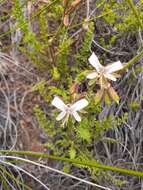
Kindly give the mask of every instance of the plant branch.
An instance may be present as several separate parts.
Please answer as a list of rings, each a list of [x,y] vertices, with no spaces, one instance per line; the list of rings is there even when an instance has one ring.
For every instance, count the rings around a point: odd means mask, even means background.
[[[143,49],[140,53],[135,56],[129,61],[128,62],[124,67],[124,69],[127,69],[129,67],[135,62],[143,56]]]
[[[90,168],[94,167],[106,170],[110,170],[116,172],[122,173],[130,175],[138,176],[139,177],[143,177],[143,172],[140,171],[130,170],[124,168],[120,168],[106,165],[98,164],[92,161],[83,161],[72,159],[67,158],[63,157],[53,156],[55,155],[50,155],[46,153],[41,153],[26,151],[22,151],[10,150],[12,151],[6,150],[0,150],[0,153],[14,154],[21,155],[30,155],[36,157],[41,157],[48,158],[50,159],[63,161],[68,162],[74,164],[86,166],[92,167]]]

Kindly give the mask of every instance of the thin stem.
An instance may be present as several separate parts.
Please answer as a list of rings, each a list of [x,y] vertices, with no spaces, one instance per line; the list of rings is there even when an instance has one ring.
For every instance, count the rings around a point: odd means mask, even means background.
[[[127,69],[129,67],[135,62],[143,56],[143,49],[140,53],[135,56],[129,61],[128,62],[125,66],[124,69]]]
[[[140,171],[130,170],[123,168],[114,167],[106,165],[98,164],[94,162],[90,161],[81,161],[73,159],[66,158],[62,157],[55,156],[44,153],[40,153],[27,151],[19,151],[11,150],[13,151],[5,150],[0,150],[0,153],[16,154],[21,155],[30,155],[36,157],[43,157],[50,158],[50,159],[63,161],[71,163],[85,166],[94,167],[106,170],[110,170],[116,172],[122,173],[130,175],[138,176],[139,177],[143,177],[143,172]]]

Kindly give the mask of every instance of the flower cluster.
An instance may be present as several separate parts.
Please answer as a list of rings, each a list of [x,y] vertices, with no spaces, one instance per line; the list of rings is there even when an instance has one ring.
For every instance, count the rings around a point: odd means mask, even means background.
[[[117,102],[119,101],[119,98],[116,92],[111,85],[110,81],[116,81],[117,79],[120,75],[116,73],[120,70],[123,69],[123,66],[121,62],[119,61],[113,63],[106,66],[101,65],[95,53],[92,53],[92,54],[89,59],[88,58],[90,64],[94,67],[94,71],[93,71],[86,76],[86,78],[91,80],[93,79],[97,79],[97,84],[99,84],[100,88],[95,97],[95,100],[97,104],[102,98],[106,99],[106,102],[110,102],[110,99],[112,99]],[[80,111],[88,105],[88,101],[84,98],[81,99],[71,104],[67,104],[67,105],[57,96],[53,99],[52,104],[52,105],[59,109],[62,112],[57,116],[56,120],[59,121],[63,119],[63,125],[68,122],[69,116],[71,116],[78,122],[82,121],[77,111]]]

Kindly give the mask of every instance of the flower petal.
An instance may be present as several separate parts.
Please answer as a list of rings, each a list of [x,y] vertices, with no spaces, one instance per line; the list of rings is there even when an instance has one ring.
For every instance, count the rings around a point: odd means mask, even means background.
[[[91,64],[99,73],[102,68],[103,70],[103,67],[100,63],[97,57],[94,52],[93,52],[91,56],[88,58],[90,59],[88,59],[90,64]]]
[[[64,111],[66,107],[67,107],[64,103],[59,97],[55,97],[52,102],[52,105],[61,110]]]
[[[57,121],[59,121],[63,119],[65,117],[66,113],[66,111],[65,113],[64,111],[60,113],[56,118]]]
[[[98,77],[98,76],[97,72],[93,72],[89,74],[85,77],[88,79],[93,79],[97,77]]]
[[[78,113],[76,111],[72,113],[72,114],[76,121],[80,122],[81,120],[81,119]]]
[[[117,71],[123,69],[123,66],[121,62],[120,61],[116,61],[118,62],[115,62],[105,67],[107,73],[112,73]]]
[[[115,76],[109,73],[105,73],[104,76],[104,77],[110,79],[108,80],[116,81],[116,80]]]
[[[74,111],[72,112],[80,110],[87,106],[88,105],[88,101],[86,99],[82,99],[74,103],[71,107],[71,109]]]

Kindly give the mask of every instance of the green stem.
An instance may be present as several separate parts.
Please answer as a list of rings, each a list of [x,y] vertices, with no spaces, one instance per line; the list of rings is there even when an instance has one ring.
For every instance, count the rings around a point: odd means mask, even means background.
[[[137,11],[134,4],[132,0],[127,0],[128,3],[132,10],[134,14],[137,19],[138,23],[143,30],[143,26]]]
[[[26,151],[20,151],[10,150],[12,151],[6,150],[0,150],[0,153],[14,154],[23,155],[30,155],[36,157],[41,157],[48,158],[50,159],[63,161],[68,162],[74,164],[76,164],[90,167],[94,167],[106,170],[110,170],[116,172],[122,173],[125,174],[132,175],[140,177],[143,177],[143,172],[140,171],[130,170],[123,168],[114,167],[106,165],[98,164],[92,161],[83,161],[72,159],[61,157],[50,155],[45,153],[41,153]]]
[[[140,53],[135,56],[129,61],[128,62],[125,66],[124,69],[126,69],[139,59],[143,56],[143,49]]]

